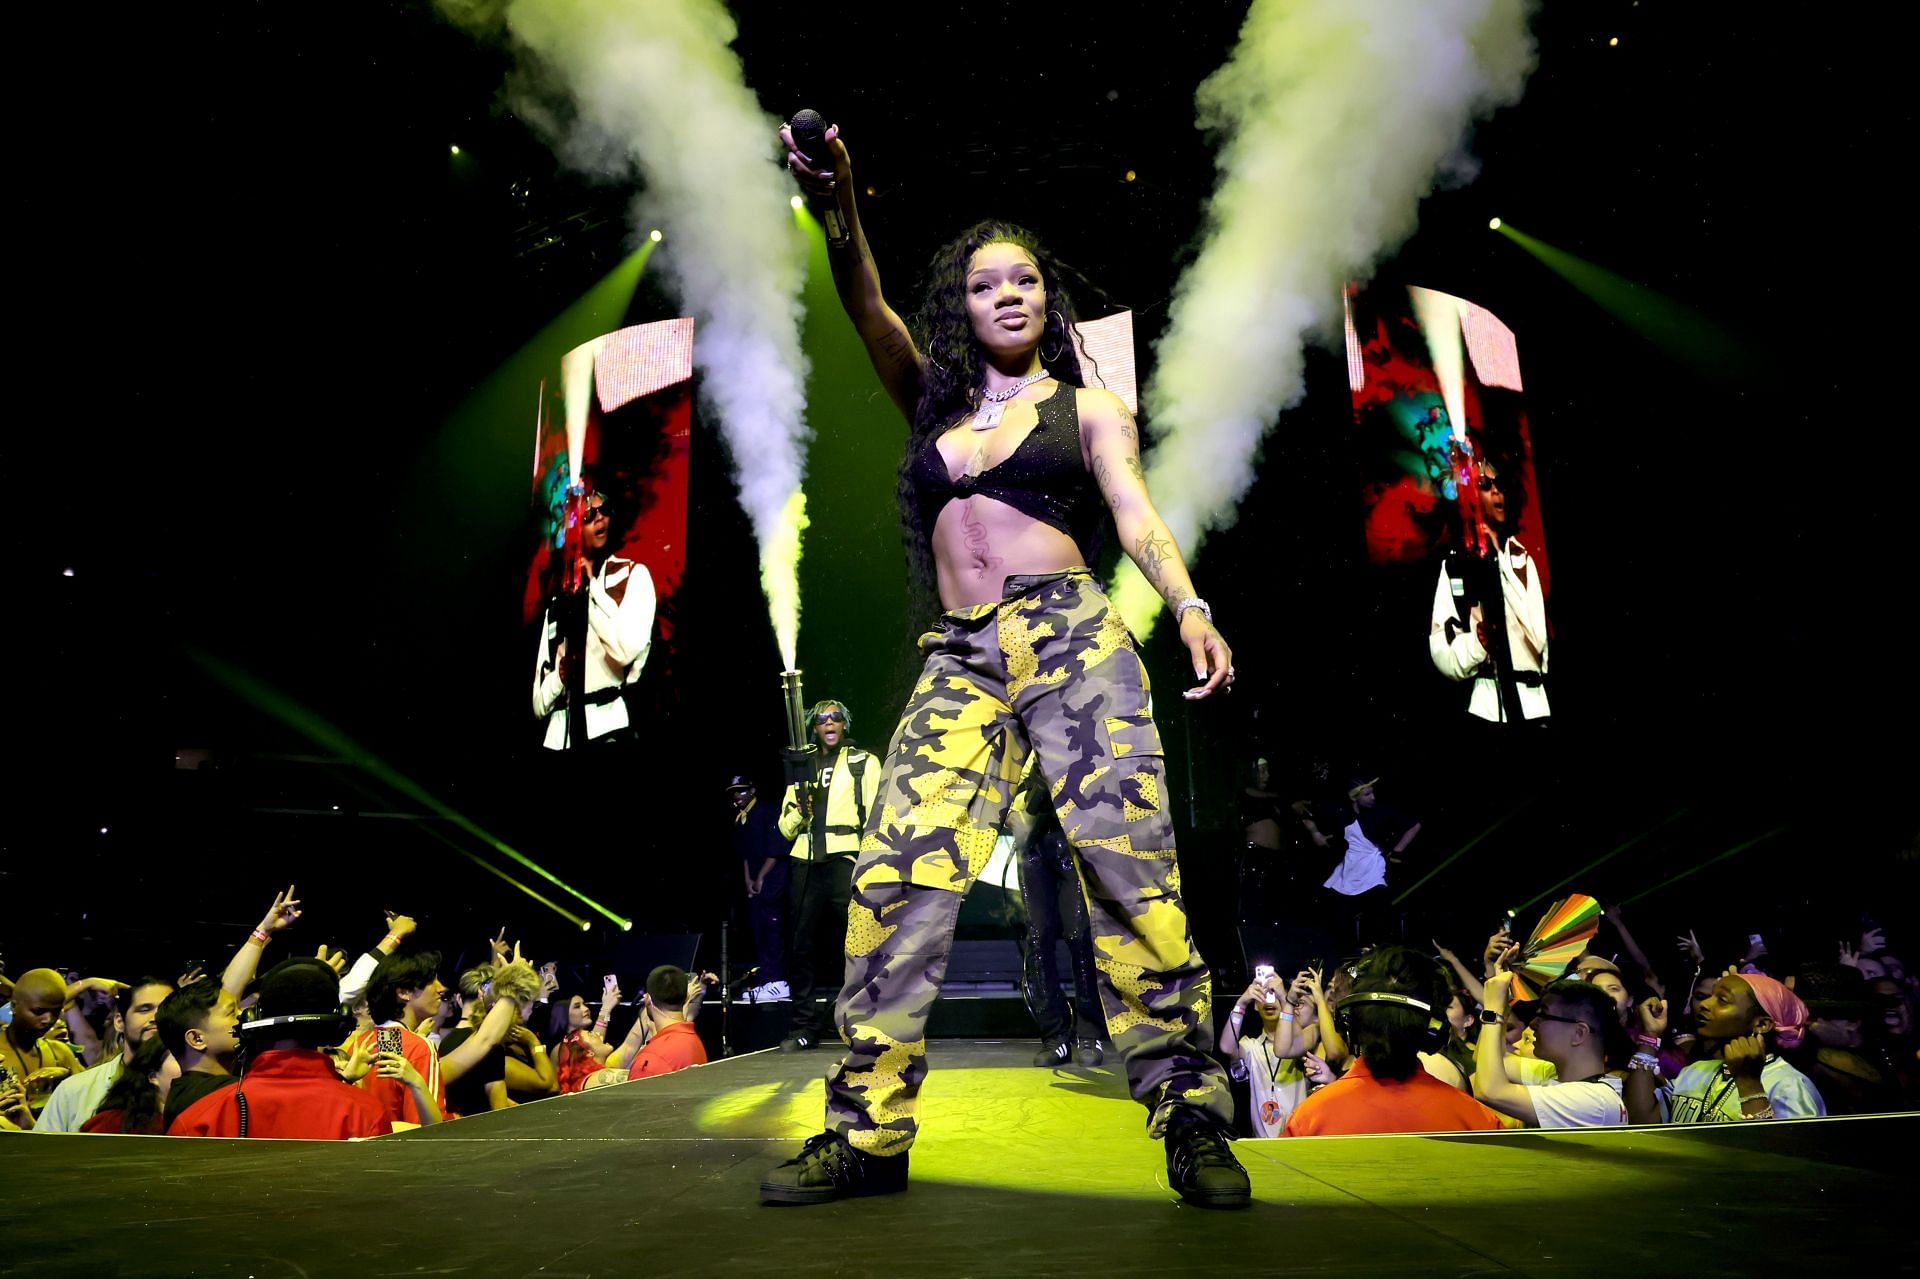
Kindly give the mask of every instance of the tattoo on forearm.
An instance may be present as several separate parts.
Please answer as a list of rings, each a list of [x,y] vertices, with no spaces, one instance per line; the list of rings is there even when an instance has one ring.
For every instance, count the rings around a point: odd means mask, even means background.
[[[1165,590],[1163,565],[1174,556],[1174,548],[1169,537],[1150,530],[1139,538],[1135,550],[1135,557],[1140,567],[1149,580],[1159,589]]]
[[[1112,469],[1105,456],[1096,455],[1094,459],[1094,472],[1097,484],[1100,490],[1106,497],[1110,505],[1117,507],[1119,502],[1119,494],[1112,488]]]
[[[1144,475],[1141,462],[1137,454],[1127,457],[1126,464],[1134,478],[1144,484]]]
[[[1138,435],[1135,420],[1132,414],[1122,402],[1119,406],[1120,422],[1120,430],[1123,437],[1137,445]]]

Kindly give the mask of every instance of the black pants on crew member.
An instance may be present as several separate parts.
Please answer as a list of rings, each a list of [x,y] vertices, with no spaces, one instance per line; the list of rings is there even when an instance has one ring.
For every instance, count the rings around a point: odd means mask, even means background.
[[[818,972],[830,974],[830,991],[837,995],[844,965],[845,943],[854,857],[843,855],[816,860],[792,859],[789,865],[789,891],[792,950],[787,973],[793,1004],[789,1035],[820,1039],[831,1015],[816,1009],[815,998]]]

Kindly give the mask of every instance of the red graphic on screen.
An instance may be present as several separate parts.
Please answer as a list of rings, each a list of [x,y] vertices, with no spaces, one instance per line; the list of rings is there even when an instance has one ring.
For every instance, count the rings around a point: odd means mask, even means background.
[[[1479,460],[1494,462],[1504,481],[1523,493],[1515,534],[1528,549],[1546,592],[1550,578],[1530,436],[1521,391],[1517,346],[1510,330],[1489,312],[1463,299],[1383,284],[1365,292],[1349,289],[1347,337],[1350,386],[1362,480],[1367,555],[1372,564],[1413,564],[1458,547],[1485,553],[1476,486]],[[1427,316],[1449,316],[1443,331],[1429,335],[1423,328],[1414,293],[1428,299]]]

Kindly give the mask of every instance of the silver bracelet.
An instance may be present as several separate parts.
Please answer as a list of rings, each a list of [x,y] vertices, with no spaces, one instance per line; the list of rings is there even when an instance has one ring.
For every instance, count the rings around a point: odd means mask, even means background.
[[[1185,613],[1189,610],[1198,610],[1211,626],[1213,623],[1213,616],[1209,605],[1204,599],[1197,597],[1189,597],[1174,606],[1174,613],[1177,625],[1183,622]]]

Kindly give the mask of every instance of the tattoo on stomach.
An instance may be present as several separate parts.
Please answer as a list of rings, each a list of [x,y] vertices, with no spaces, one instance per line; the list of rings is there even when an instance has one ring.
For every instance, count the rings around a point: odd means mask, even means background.
[[[978,576],[985,578],[1003,565],[1004,561],[993,554],[985,524],[976,517],[973,499],[967,499],[962,511],[963,537],[971,557],[973,566]]]

